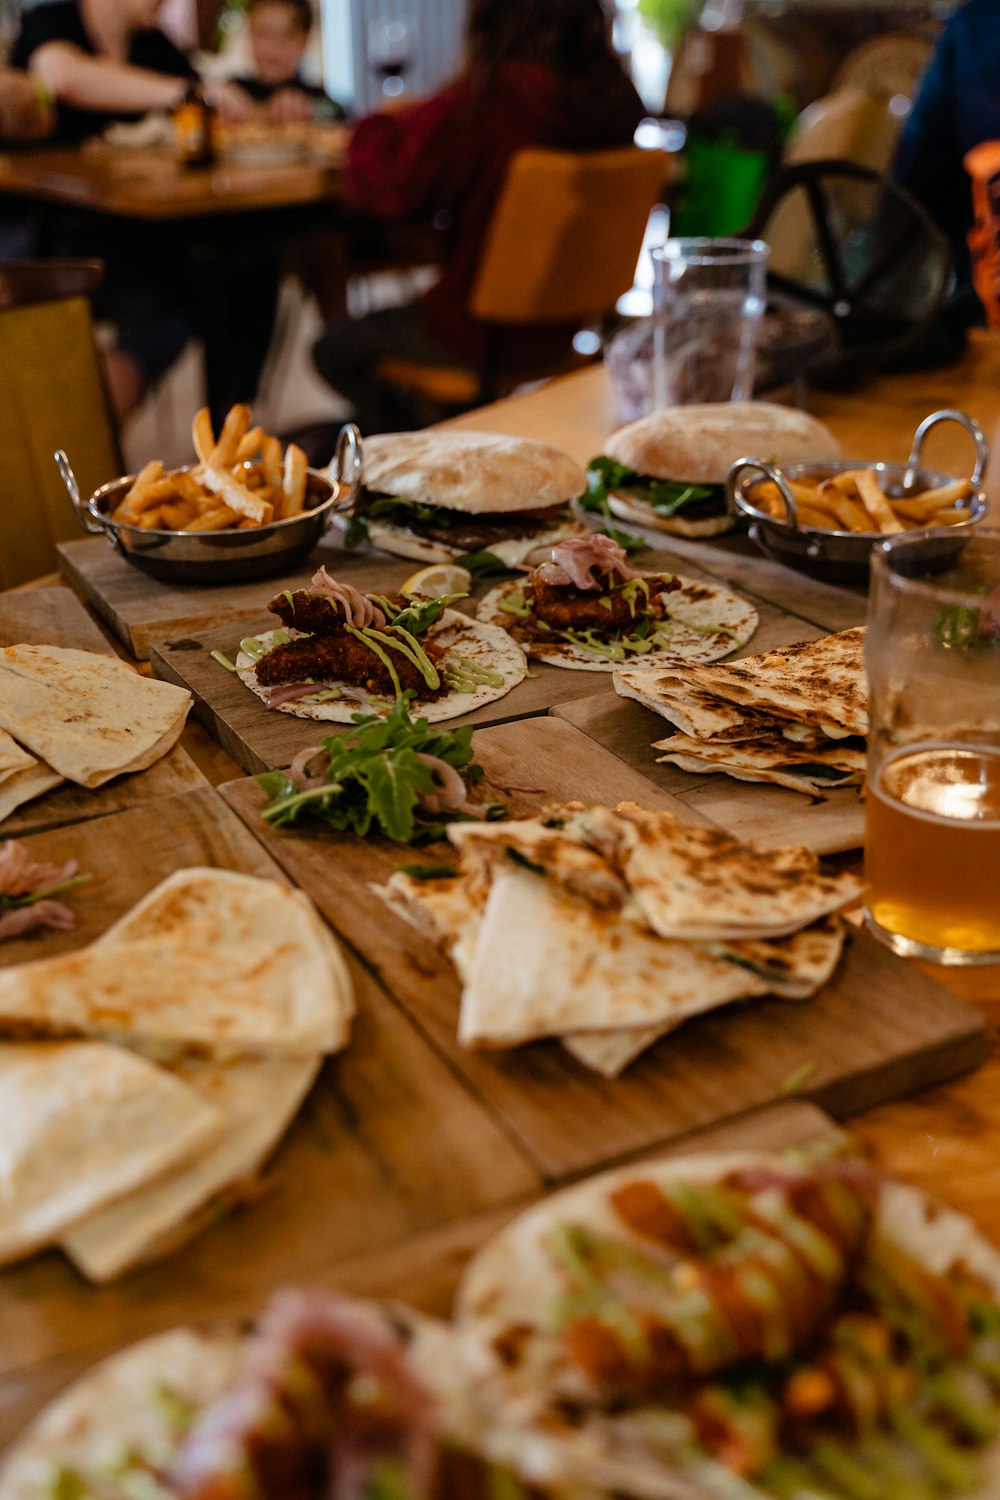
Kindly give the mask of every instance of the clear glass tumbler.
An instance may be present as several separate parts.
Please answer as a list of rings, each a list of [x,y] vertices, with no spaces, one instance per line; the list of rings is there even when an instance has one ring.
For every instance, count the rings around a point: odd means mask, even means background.
[[[866,649],[870,704],[865,860],[865,919],[870,930],[897,952],[936,963],[962,965],[1000,963],[1000,530],[980,528],[965,542],[942,529],[889,536],[873,550]]]
[[[653,409],[671,405],[751,399],[753,390],[757,337],[766,302],[766,276],[769,248],[765,242],[734,239],[682,238],[668,240],[651,252],[653,266]]]

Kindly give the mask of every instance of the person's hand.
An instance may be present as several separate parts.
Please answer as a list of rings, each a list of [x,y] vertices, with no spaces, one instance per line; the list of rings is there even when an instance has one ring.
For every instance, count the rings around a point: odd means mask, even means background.
[[[314,117],[314,103],[305,92],[300,89],[288,87],[278,90],[265,105],[264,113],[269,120],[281,123],[298,123],[311,121]]]
[[[262,113],[261,108],[244,89],[234,82],[224,80],[207,84],[204,91],[206,99],[216,110],[221,120],[238,123],[260,118]]]

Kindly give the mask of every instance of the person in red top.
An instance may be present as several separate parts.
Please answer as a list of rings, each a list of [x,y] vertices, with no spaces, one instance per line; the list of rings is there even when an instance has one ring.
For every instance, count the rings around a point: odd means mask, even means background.
[[[473,366],[483,354],[486,332],[466,311],[482,245],[510,157],[528,145],[583,151],[628,145],[645,110],[610,45],[608,18],[598,0],[469,0],[465,27],[466,61],[457,78],[439,93],[413,105],[364,117],[353,128],[347,155],[345,191],[350,202],[386,220],[423,218],[445,224],[441,277],[418,302],[338,322],[321,337],[314,350],[315,364],[329,384],[354,403],[363,430],[374,431],[396,424],[373,372],[380,356],[387,353]],[[572,330],[556,327],[521,335],[526,361],[546,346],[553,354],[567,347]]]

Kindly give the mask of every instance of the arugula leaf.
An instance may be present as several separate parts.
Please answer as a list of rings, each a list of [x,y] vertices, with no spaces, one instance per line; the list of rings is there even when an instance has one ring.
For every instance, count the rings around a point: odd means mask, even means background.
[[[454,525],[460,518],[455,512],[417,501],[391,496],[380,496],[370,502],[367,508],[368,518],[394,521],[403,526],[411,526],[414,522],[444,526]]]
[[[462,554],[453,559],[454,563],[464,568],[471,574],[473,581],[483,578],[507,573],[514,570],[495,554],[485,549],[474,552]]]
[[[503,807],[477,808],[474,814],[424,815],[420,805],[421,795],[435,792],[434,771],[417,756],[430,755],[452,767],[470,784],[481,778],[484,770],[473,761],[471,725],[450,731],[430,726],[425,718],[410,719],[409,711],[413,694],[403,694],[386,717],[360,712],[352,715],[353,728],[345,733],[324,738],[322,748],[326,758],[323,784],[300,791],[281,769],[263,773],[257,778],[268,799],[261,816],[277,827],[308,819],[322,820],[337,831],[352,832],[363,838],[375,828],[398,843],[418,843],[441,837],[448,821],[498,817],[506,813]]]
[[[361,515],[351,514],[345,532],[343,544],[345,550],[353,550],[369,541],[369,532],[366,518]]]
[[[580,511],[602,515],[604,524],[599,529],[630,553],[639,550],[646,544],[643,539],[616,526],[608,502],[608,490],[619,487],[620,482],[619,475],[633,475],[632,471],[602,455],[592,460],[587,469],[588,490],[575,501]]]
[[[459,874],[457,866],[444,864],[437,864],[433,865],[404,865],[399,867],[399,872],[417,880],[426,881],[453,878]]]
[[[404,629],[414,636],[418,637],[424,634],[430,626],[436,622],[451,604],[468,597],[466,593],[452,593],[434,599],[412,603],[388,621],[392,626]]]

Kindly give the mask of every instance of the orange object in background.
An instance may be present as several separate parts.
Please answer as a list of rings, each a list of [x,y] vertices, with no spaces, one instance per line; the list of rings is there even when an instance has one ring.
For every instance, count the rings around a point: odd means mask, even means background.
[[[978,144],[965,155],[964,164],[972,182],[974,225],[968,236],[975,290],[985,308],[989,329],[1000,330],[1000,141],[989,141]]]

